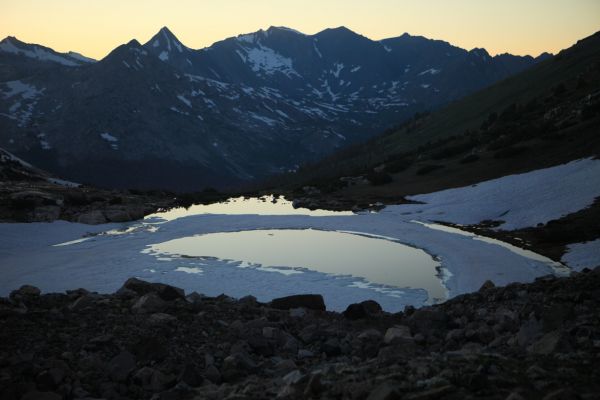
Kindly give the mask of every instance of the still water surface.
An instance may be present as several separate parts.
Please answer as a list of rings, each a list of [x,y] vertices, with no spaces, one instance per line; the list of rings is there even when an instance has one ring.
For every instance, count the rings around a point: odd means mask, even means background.
[[[240,261],[242,267],[258,267],[291,275],[307,269],[334,275],[349,275],[364,279],[370,283],[401,288],[424,288],[428,293],[430,300],[446,298],[446,291],[439,276],[440,263],[424,251],[395,241],[372,237],[354,233],[308,229],[268,229],[204,234],[180,238],[152,245],[150,250],[153,254],[189,257],[214,257],[219,259]]]

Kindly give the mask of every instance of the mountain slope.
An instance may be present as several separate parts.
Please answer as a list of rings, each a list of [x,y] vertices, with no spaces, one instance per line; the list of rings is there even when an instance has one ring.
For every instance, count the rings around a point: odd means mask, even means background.
[[[43,168],[71,179],[111,187],[161,187],[178,190],[193,190],[208,186],[229,187],[298,168],[301,164],[318,159],[348,144],[360,142],[419,111],[433,109],[536,63],[532,57],[513,57],[509,60],[480,56],[481,50],[468,52],[443,42],[407,35],[382,41],[373,41],[342,27],[307,35],[287,28],[275,27],[221,41],[206,49],[194,50],[185,47],[166,26],[144,45],[134,40],[117,48],[99,62],[87,62],[80,56],[56,53],[36,45],[28,45],[7,37],[0,45],[0,145]]]
[[[599,125],[597,116],[600,98],[600,32],[579,42],[575,45],[523,72],[491,86],[428,115],[421,115],[400,126],[372,139],[367,143],[342,151],[284,180],[300,186],[312,182],[332,182],[341,176],[373,173],[374,169],[392,174],[395,180],[386,186],[393,186],[397,196],[420,193],[464,185],[510,173],[545,167],[577,158],[596,155],[598,151],[598,138],[595,133]],[[435,171],[417,173],[422,167],[442,166]],[[530,150],[517,154],[519,147],[525,147]],[[469,155],[472,162],[459,163]]]

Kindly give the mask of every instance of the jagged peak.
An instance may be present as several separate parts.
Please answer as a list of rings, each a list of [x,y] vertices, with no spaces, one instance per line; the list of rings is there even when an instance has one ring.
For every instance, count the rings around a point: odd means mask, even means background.
[[[485,60],[488,59],[492,58],[488,52],[485,48],[474,48],[470,50],[469,53],[470,54],[477,56]]]
[[[23,43],[21,41],[14,36],[8,36],[6,37],[0,41],[0,43],[13,42]]]
[[[136,39],[131,39],[127,44],[128,47],[141,47],[141,46],[140,42]]]
[[[167,26],[163,26],[144,46],[150,49],[156,49],[161,51],[161,53],[168,53],[174,50],[181,53],[188,49],[175,35]]]

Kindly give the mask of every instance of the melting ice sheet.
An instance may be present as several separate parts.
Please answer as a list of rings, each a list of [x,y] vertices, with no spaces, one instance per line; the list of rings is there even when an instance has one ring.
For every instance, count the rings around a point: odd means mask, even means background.
[[[511,229],[537,225],[589,206],[600,193],[600,160],[587,159],[529,173],[509,176],[472,186],[414,197],[424,203],[389,206],[377,213],[354,214],[294,209],[290,202],[272,197],[257,199],[233,199],[227,203],[174,210],[154,215],[134,223],[93,226],[64,222],[21,224],[0,224],[0,295],[4,296],[22,284],[33,284],[48,292],[82,287],[101,292],[115,292],[127,278],[134,276],[152,281],[160,281],[209,295],[227,294],[236,297],[252,294],[262,301],[297,293],[321,293],[329,310],[343,310],[348,304],[370,299],[377,301],[387,311],[400,311],[406,305],[423,305],[439,294],[439,276],[449,296],[475,291],[488,279],[501,286],[514,282],[529,282],[541,275],[560,272],[557,266],[542,257],[494,240],[485,240],[463,232],[431,225],[435,220],[466,225],[488,219],[506,221],[502,228]],[[576,269],[598,263],[597,241],[571,246],[563,261]],[[407,245],[428,261],[420,265],[420,256],[410,263],[404,262],[404,249]],[[273,231],[273,237],[251,238],[243,231]],[[286,237],[313,229],[311,235],[328,235],[315,239]],[[230,235],[236,244],[217,246],[216,242]],[[270,252],[275,257],[279,248],[289,258],[266,258]],[[213,242],[193,245],[198,236]],[[329,264],[328,257],[348,261]],[[317,246],[324,244],[332,249],[318,250]],[[253,248],[243,249],[243,242],[249,242]],[[201,245],[206,247],[197,251],[192,247]],[[270,238],[278,243],[268,245]],[[432,258],[439,266],[430,265]]]

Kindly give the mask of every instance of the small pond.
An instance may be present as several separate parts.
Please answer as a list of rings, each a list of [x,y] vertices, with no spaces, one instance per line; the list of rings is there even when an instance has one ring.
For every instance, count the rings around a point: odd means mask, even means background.
[[[185,237],[152,245],[146,250],[162,259],[166,256],[187,258],[192,257],[239,261],[242,268],[256,268],[290,275],[290,279],[306,270],[312,270],[328,274],[351,276],[361,278],[370,283],[401,288],[421,288],[427,291],[430,302],[445,299],[447,294],[440,278],[440,263],[424,251],[386,238],[376,237],[354,233],[308,229],[270,229],[212,233]]]

